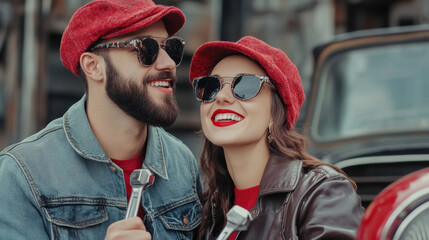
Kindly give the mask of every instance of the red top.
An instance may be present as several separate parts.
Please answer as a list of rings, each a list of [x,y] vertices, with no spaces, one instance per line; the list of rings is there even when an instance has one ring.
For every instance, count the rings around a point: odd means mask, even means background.
[[[259,191],[259,185],[253,187],[245,189],[239,189],[236,187],[234,188],[235,196],[234,205],[238,205],[248,210],[249,210],[256,204],[257,198]],[[228,239],[229,240],[233,240],[236,238],[237,232],[238,231],[234,231]]]
[[[129,199],[131,195],[132,189],[131,185],[130,184],[130,176],[133,171],[142,167],[143,159],[142,154],[139,154],[139,155],[133,158],[127,160],[123,160],[111,159],[115,164],[123,170],[126,189],[127,198],[127,202],[129,202]],[[141,205],[140,206],[138,212],[138,216],[143,219],[145,213]]]

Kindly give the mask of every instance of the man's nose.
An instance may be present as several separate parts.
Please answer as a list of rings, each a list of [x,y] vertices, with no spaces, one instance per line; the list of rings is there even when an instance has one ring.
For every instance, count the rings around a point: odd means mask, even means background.
[[[155,63],[155,68],[159,71],[168,71],[173,72],[176,68],[176,64],[163,48],[160,48],[158,55],[158,57]]]

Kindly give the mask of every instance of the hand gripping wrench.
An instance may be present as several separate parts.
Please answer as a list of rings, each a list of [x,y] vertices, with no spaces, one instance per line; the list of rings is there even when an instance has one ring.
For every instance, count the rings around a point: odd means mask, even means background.
[[[132,191],[127,210],[125,218],[129,218],[137,216],[137,214],[141,200],[142,194],[146,187],[152,184],[153,184],[155,177],[153,173],[149,170],[147,169],[136,169],[131,173],[130,178],[130,184],[132,188]]]
[[[242,231],[246,230],[250,223],[253,219],[251,214],[245,209],[237,205],[235,205],[228,211],[227,216],[227,223],[226,225],[218,237],[217,240],[227,240],[230,235],[235,231]]]

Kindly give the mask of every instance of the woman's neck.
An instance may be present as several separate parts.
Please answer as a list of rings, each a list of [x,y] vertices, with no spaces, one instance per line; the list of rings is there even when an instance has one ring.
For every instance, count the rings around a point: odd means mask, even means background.
[[[268,145],[266,143],[265,139],[261,139],[261,140],[253,144],[249,144],[244,146],[227,146],[223,148],[227,165],[228,171],[235,185],[239,189],[243,189],[253,187],[259,185],[266,165],[270,156]]]

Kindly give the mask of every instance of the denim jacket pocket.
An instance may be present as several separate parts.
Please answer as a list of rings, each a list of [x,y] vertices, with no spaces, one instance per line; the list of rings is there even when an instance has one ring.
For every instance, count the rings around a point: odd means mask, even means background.
[[[193,239],[194,230],[198,227],[201,222],[201,205],[197,202],[191,202],[172,209],[164,213],[159,217],[165,228],[169,230],[176,231],[180,235],[178,239]]]
[[[108,220],[108,217],[105,206],[101,205],[89,205],[79,204],[73,205],[72,204],[45,208],[50,218],[52,225],[52,232],[54,239],[92,239],[100,234],[105,235],[100,231],[105,231],[105,227],[100,225]]]

